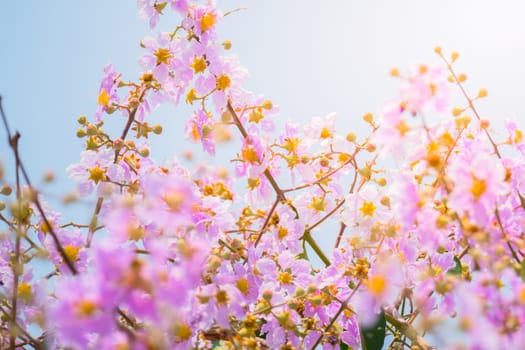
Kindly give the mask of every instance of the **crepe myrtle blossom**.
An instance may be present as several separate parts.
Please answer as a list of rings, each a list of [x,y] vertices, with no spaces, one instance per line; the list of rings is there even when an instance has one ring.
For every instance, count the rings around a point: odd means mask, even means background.
[[[386,209],[385,205],[381,203],[381,197],[377,186],[371,184],[367,184],[358,192],[347,195],[341,213],[341,220],[347,225],[351,227],[355,227],[367,234],[369,234],[367,230],[372,226],[374,222],[379,220],[386,221],[390,215]]]
[[[215,1],[208,1],[207,3],[200,5],[196,5],[188,7],[187,16],[182,22],[182,26],[189,31],[193,31],[200,39],[203,44],[206,44],[216,39],[216,26],[223,16],[221,12],[217,9]]]
[[[96,151],[88,150],[82,152],[80,162],[69,166],[66,170],[70,178],[77,181],[79,194],[83,196],[90,194],[94,188],[100,188],[102,184],[110,179],[117,182],[123,180],[123,170],[121,166],[114,163],[115,154],[113,150],[108,148],[101,148]]]
[[[466,141],[462,148],[462,152],[452,158],[448,167],[449,175],[454,184],[449,200],[450,207],[458,212],[461,216],[466,215],[475,224],[482,226],[487,224],[492,216],[502,195],[508,193],[508,185],[505,181],[505,170],[500,161],[496,159],[487,152],[481,151],[486,149],[479,138],[470,141]]]
[[[187,124],[186,122],[185,132],[188,138],[193,141],[200,141],[204,150],[211,155],[215,155],[215,144],[213,140],[213,127],[214,121],[212,118],[211,114],[201,109],[200,109],[194,113],[193,117],[188,119]]]
[[[160,17],[168,4],[170,4],[172,9],[177,12],[182,16],[184,16],[188,9],[189,0],[169,0],[165,1],[153,0],[137,0],[137,3],[139,15],[142,19],[147,19],[149,22],[150,29],[153,29],[158,23]]]
[[[64,276],[57,283],[56,299],[52,302],[50,309],[59,344],[79,347],[91,342],[94,348],[106,335],[118,329],[118,307],[133,314],[146,325],[151,325],[151,330],[161,328],[165,321],[161,313],[171,310],[180,312],[185,309],[189,297],[199,281],[207,254],[207,243],[192,240],[184,241],[180,240],[175,247],[164,244],[150,246],[152,257],[140,257],[133,253],[132,247],[118,248],[101,245],[95,246],[92,269],[76,278]],[[164,259],[175,251],[176,266],[168,270]]]
[[[400,291],[405,285],[402,269],[403,263],[396,255],[390,255],[386,253],[377,257],[378,260],[372,264],[367,277],[364,281],[364,289],[359,290],[352,302],[355,308],[359,321],[366,326],[374,323],[377,318],[382,306],[392,305],[395,301]]]
[[[412,174],[409,172],[399,172],[398,174],[394,174],[391,186],[391,193],[390,197],[391,201],[391,205],[395,215],[399,222],[404,228],[409,229],[414,225],[418,211],[420,210],[422,203],[418,191],[417,185]]]
[[[104,69],[104,76],[101,83],[99,91],[98,102],[99,106],[95,115],[95,120],[97,123],[101,121],[101,117],[104,112],[110,112],[112,103],[119,103],[119,97],[117,93],[117,89],[120,79],[120,74],[116,73],[114,66],[111,64],[107,64]]]
[[[85,269],[87,262],[87,251],[85,247],[85,241],[86,239],[84,233],[78,228],[74,228],[68,229],[61,228],[54,230],[60,240],[64,251],[68,259],[73,263],[77,270],[83,271]],[[54,242],[48,234],[45,239],[44,244],[49,254],[49,260],[54,263],[60,273],[67,274],[71,272],[69,268],[66,264],[62,255],[58,251]]]
[[[404,82],[400,90],[399,99],[401,108],[408,111],[414,115],[425,110],[429,107],[436,112],[444,112],[447,107],[450,96],[450,88],[446,78],[446,72],[442,67],[438,66],[431,67],[426,65],[420,65],[417,69],[416,73],[407,77]]]
[[[100,337],[110,333],[116,326],[114,316],[113,318],[114,307],[113,303],[114,299],[112,295],[103,291],[99,288],[100,284],[96,276],[90,274],[78,279],[72,276],[64,277],[58,280],[55,294],[56,299],[51,301],[49,308],[49,319],[53,322],[48,326],[56,332],[56,336],[61,346],[69,346],[75,348],[79,348],[90,342],[90,334],[96,334]]]
[[[173,52],[175,44],[171,42],[169,33],[165,32],[158,33],[157,39],[149,37],[142,39],[141,44],[144,48],[150,51],[139,59],[140,64],[144,69],[152,71],[155,79],[161,83],[165,81],[169,74],[167,74],[174,56]]]
[[[195,223],[195,211],[199,203],[197,187],[188,179],[171,171],[170,173],[152,173],[142,179],[141,186],[144,196],[140,205],[135,209],[135,214],[140,222],[144,225],[151,225],[152,229],[156,228],[169,235],[177,234],[184,229],[184,227]]]
[[[508,142],[521,152],[522,155],[525,155],[525,142],[523,132],[517,125],[516,121],[509,119],[505,119],[505,126],[509,134],[508,138]]]
[[[284,251],[286,250],[294,254],[298,254],[302,253],[301,238],[304,233],[305,227],[304,223],[300,222],[300,220],[295,219],[295,214],[289,206],[282,206],[276,211],[279,217],[279,221],[287,224],[276,225],[272,232],[273,236],[270,241],[265,234],[262,239],[261,246],[262,249],[270,249],[280,251]],[[265,243],[265,242],[268,242],[268,248]],[[275,245],[280,246],[276,249]]]
[[[336,113],[331,113],[323,117],[313,117],[310,123],[303,127],[304,131],[305,138],[304,142],[309,145],[312,145],[320,140],[322,144],[326,144],[330,142],[333,137],[335,133],[335,129]]]
[[[40,217],[36,225],[37,231],[37,237],[42,244],[46,238],[47,234],[59,227],[62,220],[62,213],[53,210],[45,200],[39,194],[39,199],[47,221],[47,225],[42,216]],[[38,212],[38,208],[33,204],[31,204],[30,207],[34,212]]]
[[[266,169],[270,161],[265,140],[258,135],[252,134],[243,140],[243,143],[238,163],[235,168],[235,174],[237,177],[248,176],[248,178],[254,178],[262,174]]]

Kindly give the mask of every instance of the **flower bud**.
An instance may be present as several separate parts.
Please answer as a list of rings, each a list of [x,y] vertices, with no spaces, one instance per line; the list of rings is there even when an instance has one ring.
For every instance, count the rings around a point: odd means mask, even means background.
[[[232,46],[232,44],[230,40],[224,40],[222,44],[225,50],[230,50]]]
[[[121,149],[124,145],[124,143],[122,139],[118,138],[113,141],[113,149],[117,151]]]
[[[129,100],[129,104],[130,108],[137,108],[139,106],[140,102],[140,100],[138,98],[134,97],[130,99]]]
[[[305,294],[305,290],[302,288],[301,287],[297,287],[295,291],[295,295],[296,297],[300,297],[304,295]]]
[[[273,105],[271,101],[269,100],[265,100],[262,105],[262,109],[263,108],[267,110],[271,110],[273,107]]]
[[[104,108],[106,109],[104,109],[107,114],[112,114],[117,110],[116,106],[111,105],[106,107]]]
[[[80,125],[84,125],[86,123],[87,119],[85,115],[81,115],[77,120],[77,121]]]
[[[262,294],[263,299],[269,302],[271,301],[273,294],[274,293],[270,290],[265,290]]]
[[[364,168],[360,168],[358,171],[361,176],[367,179],[370,179],[371,175],[371,169],[368,167],[362,167]]]
[[[479,98],[483,98],[487,96],[488,94],[487,90],[483,88],[481,88],[478,92],[478,93],[477,97]]]
[[[313,305],[318,306],[322,303],[322,296],[320,295],[314,295],[310,297],[309,300]]]
[[[80,138],[82,138],[86,136],[87,135],[86,132],[83,128],[79,128],[78,130],[77,128],[76,136]]]
[[[0,193],[3,195],[9,196],[12,192],[12,188],[8,184],[4,184],[0,190]]]
[[[370,143],[369,142],[366,146],[366,150],[369,152],[374,152],[376,150],[376,146],[374,144]]]
[[[87,131],[87,135],[92,136],[96,135],[98,132],[98,131],[97,127],[93,125],[89,125],[87,128],[86,133]],[[78,136],[78,132],[77,130],[77,134]]]
[[[367,113],[362,117],[364,121],[368,123],[372,123],[373,121],[373,114],[371,113]]]
[[[353,132],[349,132],[346,136],[346,140],[349,142],[355,142],[356,140],[356,134]]]
[[[27,201],[22,201],[24,202],[15,202],[11,203],[10,208],[11,214],[16,221],[20,223],[29,223],[29,221],[31,214],[31,210]]]
[[[48,183],[53,181],[55,178],[55,173],[52,171],[47,171],[44,176],[44,182]]]
[[[459,107],[454,107],[452,112],[455,117],[459,116],[463,111],[463,109]]]
[[[152,130],[155,134],[160,135],[162,133],[163,129],[162,125],[158,124],[157,124],[152,127]]]
[[[316,286],[312,284],[308,286],[307,289],[307,293],[310,294],[316,292],[318,290],[317,286]]]
[[[211,126],[207,125],[204,125],[202,128],[202,134],[204,138],[205,138],[210,135],[210,134],[213,130]]]
[[[221,121],[226,123],[230,121],[232,118],[232,116],[229,111],[226,111],[221,114]]]
[[[434,49],[434,52],[439,55],[442,55],[442,50],[440,46],[436,46]]]
[[[1,201],[0,202],[0,211],[4,210],[6,206],[5,202]]]
[[[451,56],[452,62],[456,61],[459,57],[459,53],[457,52],[452,52]]]
[[[139,152],[139,154],[143,157],[148,157],[150,153],[150,150],[147,148],[142,148]]]

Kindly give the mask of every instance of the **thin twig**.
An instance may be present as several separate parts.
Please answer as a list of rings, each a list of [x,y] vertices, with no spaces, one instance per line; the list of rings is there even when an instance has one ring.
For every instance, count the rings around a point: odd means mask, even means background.
[[[24,179],[31,192],[31,199],[35,205],[41,217],[48,229],[57,250],[72,273],[75,274],[78,272],[73,263],[65,251],[59,240],[57,235],[46,216],[38,197],[38,193],[32,185],[23,163],[21,160],[18,149],[18,140],[21,136],[18,132],[12,137],[2,105],[2,101],[0,96],[0,111],[8,137],[10,146],[14,154],[16,161]]]

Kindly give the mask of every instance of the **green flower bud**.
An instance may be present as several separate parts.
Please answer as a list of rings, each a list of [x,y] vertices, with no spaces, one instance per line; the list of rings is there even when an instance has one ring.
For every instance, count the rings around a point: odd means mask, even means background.
[[[158,124],[152,127],[152,130],[155,134],[160,135],[162,133],[163,129],[162,125]]]
[[[274,293],[270,290],[265,290],[262,295],[263,299],[269,302],[271,301],[273,294]]]
[[[371,175],[371,169],[368,167],[364,167],[359,169],[359,174],[363,177],[367,179],[370,179]]]
[[[88,125],[86,130],[87,134],[87,135],[92,136],[96,135],[98,132],[98,128],[96,126],[92,125]],[[78,131],[77,132],[78,134]]]
[[[267,110],[269,110],[273,108],[273,105],[271,101],[269,100],[265,100],[262,105],[262,109],[263,108]]]
[[[87,135],[86,132],[83,128],[79,128],[78,130],[77,128],[76,136],[80,138],[82,138],[86,136]]]
[[[0,193],[4,195],[8,196],[12,193],[12,189],[10,185],[6,184],[4,184],[0,190]]]

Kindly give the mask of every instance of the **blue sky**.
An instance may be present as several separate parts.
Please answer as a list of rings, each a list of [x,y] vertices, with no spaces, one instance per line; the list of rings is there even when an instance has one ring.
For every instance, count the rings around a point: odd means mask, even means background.
[[[439,63],[432,49],[438,44],[446,51],[458,50],[462,56],[457,66],[469,75],[467,86],[474,94],[481,85],[489,90],[489,99],[480,103],[480,111],[497,122],[508,116],[521,117],[521,101],[525,101],[525,23],[521,18],[525,5],[520,1],[463,1],[373,0],[369,1],[345,0],[306,1],[302,0],[219,0],[220,7],[226,11],[240,6],[248,8],[225,19],[220,28],[223,38],[233,41],[233,52],[238,54],[242,63],[252,72],[247,87],[268,97],[282,109],[280,119],[302,123],[314,116],[337,112],[340,132],[364,130],[360,117],[367,112],[377,112],[385,101],[395,95],[397,82],[387,75],[391,67],[408,68],[420,62]],[[46,193],[57,195],[74,186],[67,178],[63,169],[79,159],[82,143],[75,135],[77,116],[84,114],[91,116],[95,112],[98,89],[104,65],[111,62],[127,79],[135,79],[139,76],[138,56],[142,53],[138,43],[149,31],[147,23],[138,18],[134,0],[102,0],[80,1],[50,0],[46,1],[5,1],[0,3],[0,40],[2,47],[0,58],[0,91],[12,129],[21,131],[21,152],[35,183],[47,169],[53,169],[57,175],[57,184],[46,188]],[[157,141],[166,159],[169,154],[181,154],[185,143],[180,134],[187,112],[160,110],[151,117],[180,133],[168,133]],[[0,132],[0,156],[7,167],[12,168],[12,159],[5,140],[5,134]],[[163,21],[160,28],[172,29],[174,23]]]

